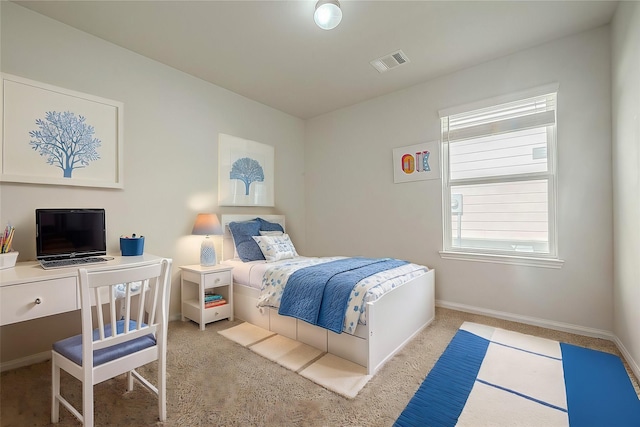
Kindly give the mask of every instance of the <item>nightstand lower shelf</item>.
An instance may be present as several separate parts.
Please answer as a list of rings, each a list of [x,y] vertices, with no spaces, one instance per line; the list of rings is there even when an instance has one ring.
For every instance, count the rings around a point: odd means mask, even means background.
[[[202,312],[203,318],[201,323],[205,324],[224,319],[230,318],[231,314],[231,308],[230,304],[226,304],[218,306],[203,309]],[[201,315],[200,302],[197,300],[193,299],[183,301],[182,306],[182,316],[200,324],[201,320],[200,313]]]

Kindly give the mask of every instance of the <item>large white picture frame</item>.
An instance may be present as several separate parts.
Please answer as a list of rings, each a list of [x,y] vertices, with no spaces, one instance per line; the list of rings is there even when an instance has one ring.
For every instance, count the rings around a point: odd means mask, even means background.
[[[116,188],[123,188],[123,128],[124,108],[123,103],[3,73],[0,89],[2,100],[0,108],[2,147],[0,154],[0,181],[6,182]]]
[[[218,206],[274,206],[274,147],[253,141],[244,139],[221,133],[219,134],[218,198]]]

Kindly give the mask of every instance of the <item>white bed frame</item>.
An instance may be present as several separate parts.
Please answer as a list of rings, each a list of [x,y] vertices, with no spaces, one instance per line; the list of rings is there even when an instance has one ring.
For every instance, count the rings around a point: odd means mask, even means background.
[[[365,367],[369,375],[375,374],[384,364],[407,344],[412,338],[433,321],[435,314],[435,295],[434,290],[435,272],[431,269],[426,274],[419,276],[387,293],[374,302],[367,303],[367,325],[358,325],[353,334],[344,333],[338,334],[291,317],[278,315],[277,309],[257,307],[257,301],[260,293],[257,289],[234,283],[234,316],[240,319],[348,360]],[[278,223],[285,227],[285,217],[281,215],[222,215],[222,223],[224,230],[222,257],[223,261],[234,257],[233,240],[227,225],[234,221],[244,221],[260,217],[269,221]]]

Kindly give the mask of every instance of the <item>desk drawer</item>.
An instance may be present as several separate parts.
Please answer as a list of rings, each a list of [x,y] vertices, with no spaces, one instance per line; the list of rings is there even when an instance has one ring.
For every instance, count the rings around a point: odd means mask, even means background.
[[[56,314],[75,310],[79,308],[76,292],[76,278],[61,278],[0,287],[0,324],[4,325]]]

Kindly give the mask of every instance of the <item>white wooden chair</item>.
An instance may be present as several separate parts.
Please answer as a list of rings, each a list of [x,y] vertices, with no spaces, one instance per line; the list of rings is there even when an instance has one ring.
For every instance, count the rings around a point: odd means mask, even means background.
[[[87,427],[94,426],[94,404],[93,385],[128,372],[128,391],[132,390],[134,377],[157,395],[160,421],[166,421],[166,347],[170,285],[169,275],[171,264],[170,259],[160,259],[155,261],[79,270],[81,305],[82,334],[54,343],[52,353],[52,399],[51,422],[58,423],[60,402]],[[60,369],[63,369],[82,382],[82,414],[60,394]],[[156,360],[158,361],[157,387],[141,376],[135,369]]]

